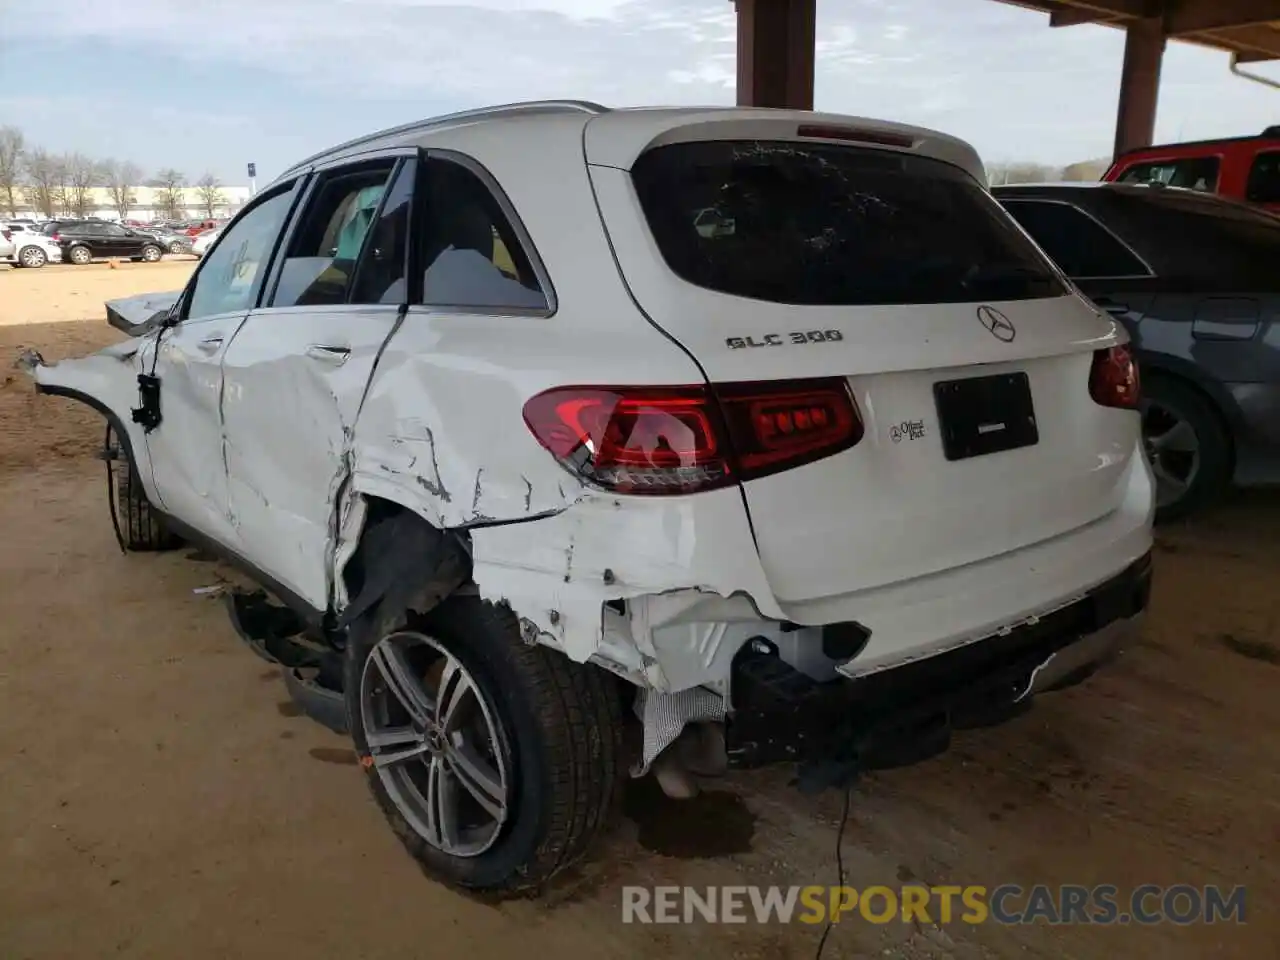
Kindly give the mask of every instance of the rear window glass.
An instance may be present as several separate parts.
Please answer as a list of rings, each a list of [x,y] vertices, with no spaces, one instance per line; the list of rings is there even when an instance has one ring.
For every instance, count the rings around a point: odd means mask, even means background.
[[[667,265],[683,280],[714,291],[771,302],[800,305],[867,305],[1032,299],[1064,295],[1065,289],[1052,268],[979,183],[958,168],[939,161],[882,150],[784,141],[710,141],[663,146],[646,152],[631,172],[646,219]]]
[[[1218,181],[1220,162],[1217,156],[1205,156],[1148,162],[1140,162],[1126,168],[1118,179],[1125,183],[1154,183],[1206,192],[1215,191]]]
[[[1149,275],[1150,271],[1124,244],[1093,218],[1069,203],[1049,200],[1010,200],[1003,201],[1005,206],[1036,241],[1055,261],[1062,270],[1074,279],[1136,277]]]
[[[1219,288],[1248,292],[1280,290],[1280,218],[1264,209],[1214,196],[1180,191],[1153,190],[1115,198],[1114,202],[1141,206],[1141,226],[1151,237],[1162,238],[1159,248],[1172,264],[1171,272]]]

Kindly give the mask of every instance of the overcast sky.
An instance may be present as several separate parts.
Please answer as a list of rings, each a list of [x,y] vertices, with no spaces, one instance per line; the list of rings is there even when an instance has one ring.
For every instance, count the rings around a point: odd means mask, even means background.
[[[734,97],[734,9],[728,0],[105,0],[5,4],[0,24],[0,124],[18,125],[35,144],[135,160],[149,171],[172,165],[194,179],[209,170],[229,183],[244,183],[246,161],[257,161],[260,181],[305,155],[352,136],[413,119],[485,104],[546,97],[584,98],[616,106],[659,103],[731,104]],[[1123,44],[1121,31],[1090,26],[1051,30],[1044,16],[988,0],[818,0],[817,108],[923,124],[965,137],[990,161],[1028,160],[1059,164],[1106,155],[1110,152]],[[1226,55],[1175,42],[1166,53],[1157,134],[1163,140],[1255,133],[1280,120],[1280,92],[1232,77]]]

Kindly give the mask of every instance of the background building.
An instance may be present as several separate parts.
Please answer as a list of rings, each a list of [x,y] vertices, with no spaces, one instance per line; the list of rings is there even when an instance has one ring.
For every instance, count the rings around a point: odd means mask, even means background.
[[[220,218],[232,215],[242,207],[251,195],[249,186],[218,186],[214,187],[189,186],[173,188],[174,196],[170,204],[169,188],[145,186],[130,187],[126,193],[114,188],[100,187],[86,188],[83,206],[58,190],[50,198],[54,216],[75,216],[82,210],[83,216],[114,220],[131,219],[146,221],[164,218],[183,219]],[[46,214],[35,192],[28,186],[15,191],[14,217],[43,218]],[[9,212],[7,198],[0,205],[0,216],[8,216]],[[118,195],[128,202],[117,203]]]

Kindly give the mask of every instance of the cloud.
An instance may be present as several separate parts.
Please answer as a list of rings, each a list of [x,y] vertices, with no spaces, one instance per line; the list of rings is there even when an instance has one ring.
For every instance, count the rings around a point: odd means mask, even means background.
[[[735,13],[730,0],[472,0],[448,3],[435,0],[227,0],[175,4],[165,0],[131,0],[126,4],[47,5],[38,10],[16,8],[8,14],[7,32],[16,40],[53,38],[107,42],[155,50],[182,49],[203,60],[218,60],[287,75],[300,83],[347,90],[359,97],[430,90],[433,100],[450,97],[473,102],[501,99],[586,95],[619,103],[729,101],[733,98]],[[883,19],[885,5],[867,0],[854,0],[827,27],[818,47],[824,68],[834,70],[903,60],[875,52],[874,39],[894,24],[863,34],[853,20]]]
[[[280,143],[287,137],[322,145],[386,103],[458,107],[537,98],[587,98],[613,105],[732,103],[735,84],[735,12],[728,0],[183,0],[123,0],[113,3],[8,5],[5,15],[6,42],[74,45],[184,58],[234,86],[238,74],[278,77],[305,102],[331,105],[335,122],[299,119],[298,128],[279,129],[280,103],[243,105],[247,124],[262,126]],[[1063,163],[1105,153],[1110,147],[1123,43],[1121,32],[1097,26],[1050,31],[1043,16],[987,0],[818,0],[817,89],[819,108],[935,126],[971,140],[987,156]],[[1229,77],[1224,56],[1172,43],[1166,61],[1159,136],[1208,136],[1261,130],[1273,112],[1274,93]],[[240,112],[225,95],[212,111]],[[0,69],[0,79],[10,91],[22,87]]]

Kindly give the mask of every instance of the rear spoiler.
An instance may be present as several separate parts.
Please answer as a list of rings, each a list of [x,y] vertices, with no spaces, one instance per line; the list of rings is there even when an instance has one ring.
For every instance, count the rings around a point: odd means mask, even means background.
[[[182,291],[150,293],[109,301],[105,305],[108,324],[131,337],[143,336],[157,327],[169,314],[181,295]]]

